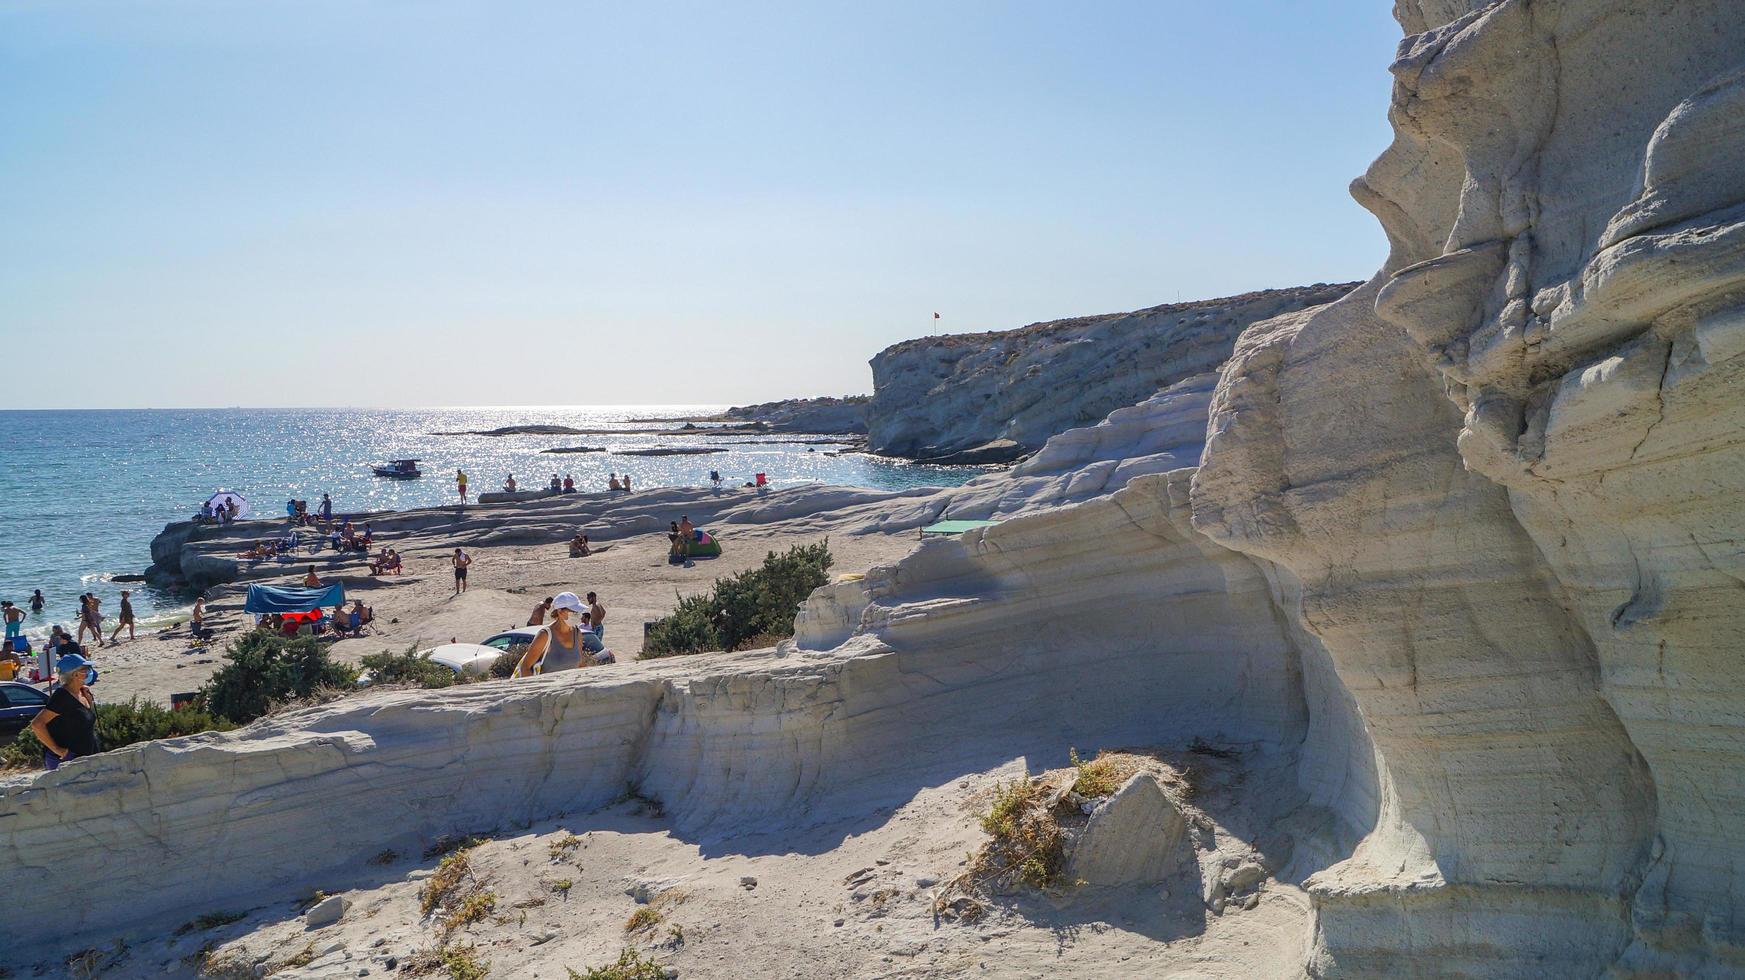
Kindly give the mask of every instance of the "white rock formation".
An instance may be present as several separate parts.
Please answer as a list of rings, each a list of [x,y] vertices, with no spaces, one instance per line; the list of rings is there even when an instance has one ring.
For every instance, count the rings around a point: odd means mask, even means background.
[[[1112,411],[1139,402],[1164,387],[1195,374],[1216,370],[1228,357],[1235,337],[1255,320],[1330,301],[1356,285],[1347,283],[1263,291],[1225,298],[1161,306],[1129,313],[1051,321],[1006,331],[930,337],[893,345],[871,359],[875,390],[867,414],[869,443],[875,451],[908,457],[963,462],[1005,462],[1027,455],[1059,432],[1096,422]]]
[[[1159,882],[1189,865],[1194,854],[1186,839],[1187,821],[1158,778],[1150,772],[1138,772],[1131,777],[1110,798],[1099,804],[1072,846],[1064,872],[1068,881],[1081,881],[1093,887],[1112,887],[1132,884]]]
[[[0,882],[62,912],[61,943],[111,937],[355,864],[383,847],[599,806],[630,784],[665,803],[677,833],[700,839],[874,812],[936,778],[1084,746],[1207,740],[1296,768],[1298,798],[1278,802],[1291,856],[1275,873],[1308,888],[1316,917],[1302,965],[1313,976],[1729,976],[1745,965],[1745,678],[1737,657],[1745,623],[1745,266],[1745,17],[1724,0],[1398,0],[1408,37],[1393,68],[1395,141],[1352,190],[1388,230],[1393,254],[1373,280],[1333,302],[1254,323],[1212,387],[1196,354],[1143,368],[1178,384],[1094,427],[1059,434],[1061,404],[981,396],[1053,356],[1106,392],[1097,322],[1039,330],[990,359],[980,345],[917,344],[915,378],[883,389],[917,401],[943,378],[973,378],[890,444],[972,447],[1001,437],[1040,449],[1026,465],[948,492],[889,495],[829,489],[723,500],[708,517],[720,523],[782,518],[837,532],[907,531],[941,517],[1001,517],[999,526],[920,544],[905,560],[815,593],[782,649],[434,692],[378,693],[285,715],[241,731],[135,746],[0,784]],[[479,540],[558,540],[577,517],[629,532],[700,496],[673,495],[620,505],[558,499],[466,517]],[[1207,881],[1213,898],[1251,887],[1275,865],[1239,860]],[[185,572],[218,550],[170,528],[160,549]]]
[[[1398,4],[1409,37],[1394,68],[1396,141],[1353,190],[1387,227],[1395,252],[1373,283],[1327,309],[1259,324],[1244,337],[1217,391],[1206,457],[1192,490],[1195,525],[1229,545],[1280,564],[1302,593],[1297,618],[1320,642],[1361,710],[1385,766],[1379,826],[1350,859],[1310,879],[1319,907],[1317,971],[1361,974],[1399,965],[1406,949],[1447,970],[1499,975],[1590,974],[1606,969],[1726,973],[1740,962],[1743,823],[1739,822],[1740,672],[1723,650],[1739,632],[1741,561],[1740,348],[1729,325],[1745,282],[1736,209],[1745,199],[1736,153],[1745,29],[1734,3],[1506,2]]]

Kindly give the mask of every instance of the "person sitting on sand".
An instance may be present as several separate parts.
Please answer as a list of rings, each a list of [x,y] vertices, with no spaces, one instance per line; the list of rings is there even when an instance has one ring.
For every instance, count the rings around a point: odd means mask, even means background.
[[[569,543],[569,557],[584,557],[591,554],[587,535],[578,532]]]
[[[545,618],[553,603],[555,597],[547,597],[541,602],[536,603],[525,625],[530,627],[544,625]]]
[[[561,480],[558,474],[554,472],[551,476],[548,486],[549,490],[553,492],[560,492],[562,485]]]
[[[608,491],[620,491],[622,486],[615,472],[609,475]]]
[[[630,474],[626,473],[622,475],[621,482],[621,488],[624,492],[628,492],[632,489],[631,484],[631,478]]]
[[[317,588],[321,587],[323,583],[316,573],[315,565],[309,565],[305,576],[303,580],[303,586],[307,588]]]
[[[575,491],[574,481],[572,475],[566,473],[563,480],[562,488],[562,492],[567,494]]]
[[[202,521],[210,521],[213,517],[213,511],[210,501],[202,502],[198,519]]]
[[[584,655],[581,630],[570,622],[571,617],[582,613],[581,599],[572,592],[563,592],[554,597],[551,612],[552,622],[535,636],[515,669],[513,676],[523,677],[579,668],[583,664]]]
[[[384,547],[375,560],[369,563],[369,570],[372,575],[382,575],[391,571],[398,572],[400,568],[400,561],[396,552],[392,549]]]
[[[509,473],[503,484],[503,490],[509,493],[513,493],[517,491],[517,483],[513,474]]]

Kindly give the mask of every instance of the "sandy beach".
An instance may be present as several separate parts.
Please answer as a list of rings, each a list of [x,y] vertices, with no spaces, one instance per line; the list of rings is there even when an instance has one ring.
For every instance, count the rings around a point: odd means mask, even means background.
[[[298,586],[310,564],[325,582],[338,581],[375,611],[375,623],[367,636],[335,642],[332,655],[347,663],[384,650],[396,652],[454,641],[477,642],[494,633],[525,624],[535,603],[560,591],[596,592],[607,611],[607,646],[624,663],[641,653],[643,623],[671,612],[681,596],[707,591],[715,579],[758,565],[768,552],[829,538],[837,577],[900,559],[917,544],[914,531],[848,532],[843,525],[853,510],[816,512],[808,505],[784,519],[782,505],[819,498],[814,489],[760,495],[751,490],[668,489],[617,497],[585,496],[377,515],[376,546],[396,548],[405,558],[403,574],[372,576],[362,555],[325,551],[287,563],[263,563],[247,570],[250,582]],[[102,672],[98,694],[104,701],[147,700],[168,704],[173,693],[193,692],[222,665],[225,645],[250,624],[241,609],[245,584],[211,587],[207,615],[218,631],[209,643],[197,643],[181,623],[89,650]],[[685,515],[714,530],[724,546],[721,557],[678,566],[668,562],[665,521],[654,515],[671,511],[670,521]],[[226,530],[223,547],[241,551],[251,542],[284,534],[285,521],[249,521]],[[772,521],[712,526],[715,517],[760,505],[776,505]],[[474,558],[466,592],[456,595],[449,557],[458,546]],[[577,529],[589,534],[594,554],[571,559],[566,542]],[[504,526],[531,520],[535,529],[504,532]],[[876,494],[848,491],[850,501]]]

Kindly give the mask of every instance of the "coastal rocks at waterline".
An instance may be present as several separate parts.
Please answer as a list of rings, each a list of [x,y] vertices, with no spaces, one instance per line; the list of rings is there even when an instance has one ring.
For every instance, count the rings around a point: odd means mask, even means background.
[[[720,416],[723,421],[764,425],[771,432],[818,434],[865,434],[867,430],[867,412],[871,399],[867,394],[843,397],[825,397],[792,399],[731,408]]]
[[[930,337],[893,345],[871,359],[875,390],[866,409],[869,446],[874,452],[932,462],[1005,463],[1024,457],[1060,431],[1095,423],[1113,410],[1130,406],[1187,377],[1217,369],[1229,356],[1236,336],[1251,323],[1281,313],[1327,303],[1357,285],[1345,283],[1263,291],[1225,298],[1160,306],[1130,313],[1049,321],[1007,331]]]

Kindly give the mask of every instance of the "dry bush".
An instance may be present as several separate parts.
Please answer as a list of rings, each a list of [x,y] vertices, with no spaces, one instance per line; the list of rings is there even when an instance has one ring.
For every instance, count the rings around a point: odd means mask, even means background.
[[[663,919],[662,914],[654,908],[647,906],[637,908],[629,917],[624,924],[624,931],[628,933],[652,927],[659,924]]]
[[[667,971],[652,959],[644,959],[637,950],[627,948],[622,951],[614,963],[580,972],[566,967],[567,980],[667,980]]]
[[[991,839],[974,857],[968,874],[977,888],[1009,888],[1019,884],[1043,889],[1056,882],[1064,862],[1064,837],[1055,810],[1063,794],[1046,780],[1022,777],[1010,783],[997,786],[989,812],[980,819],[981,826]]]

